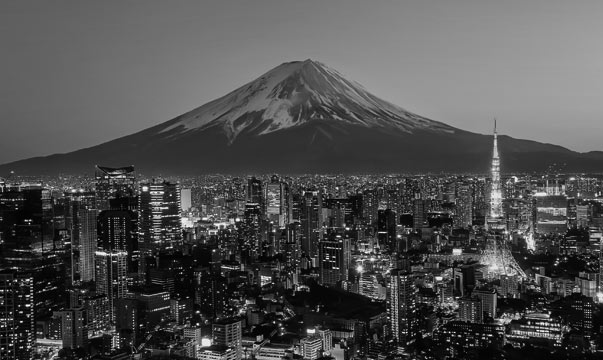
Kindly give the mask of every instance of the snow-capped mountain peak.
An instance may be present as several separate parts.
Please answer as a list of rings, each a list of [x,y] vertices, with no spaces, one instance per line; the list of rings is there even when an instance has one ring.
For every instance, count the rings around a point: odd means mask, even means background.
[[[231,144],[242,131],[256,135],[262,135],[302,125],[311,121],[333,121],[374,128],[388,128],[410,133],[417,129],[445,132],[454,132],[455,129],[445,124],[424,118],[378,98],[367,91],[358,83],[348,80],[338,72],[319,62],[309,60],[284,63],[228,94],[208,103],[164,124],[161,133],[168,133],[172,136],[217,126],[221,126]]]

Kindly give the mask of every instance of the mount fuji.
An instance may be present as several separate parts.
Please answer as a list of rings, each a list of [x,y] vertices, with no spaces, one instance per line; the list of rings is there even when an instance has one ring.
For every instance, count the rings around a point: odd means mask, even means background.
[[[307,60],[284,63],[228,94],[173,119],[142,131],[92,147],[68,153],[28,159],[0,165],[0,173],[11,171],[22,174],[90,173],[95,164],[111,166],[134,165],[143,173],[191,175],[209,173],[292,173],[458,172],[488,172],[493,137],[464,131],[410,112],[373,95],[357,83],[349,80],[336,71],[317,61]],[[499,136],[502,171],[542,171],[554,165],[568,171],[600,171],[603,167],[603,152],[577,153],[559,146]]]

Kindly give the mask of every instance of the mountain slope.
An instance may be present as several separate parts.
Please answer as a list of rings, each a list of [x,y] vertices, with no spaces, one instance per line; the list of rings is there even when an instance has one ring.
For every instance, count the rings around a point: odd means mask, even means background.
[[[284,63],[251,82],[222,97],[166,122],[131,135],[89,148],[69,153],[29,159],[0,166],[0,173],[12,170],[22,174],[91,173],[94,164],[117,166],[134,164],[141,172],[152,173],[192,174],[223,172],[285,172],[289,173],[330,172],[362,173],[367,172],[484,172],[488,171],[492,142],[491,136],[470,133],[412,113],[372,95],[360,85],[346,79],[336,71],[318,62],[307,61]],[[501,136],[499,141],[503,171],[541,171],[555,163],[564,164],[567,171],[600,171],[603,167],[603,154],[599,152],[580,154],[558,146]]]

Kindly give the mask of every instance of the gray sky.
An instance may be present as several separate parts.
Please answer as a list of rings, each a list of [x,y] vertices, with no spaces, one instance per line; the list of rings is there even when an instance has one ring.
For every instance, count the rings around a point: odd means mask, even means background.
[[[283,62],[310,58],[323,62],[365,86],[372,93],[416,113],[471,131],[489,134],[494,116],[499,119],[499,132],[518,137],[559,144],[578,151],[603,150],[603,45],[603,1],[527,0],[443,0],[439,1],[321,0],[118,1],[42,1],[0,0],[0,162],[88,147],[161,123],[230,91]]]

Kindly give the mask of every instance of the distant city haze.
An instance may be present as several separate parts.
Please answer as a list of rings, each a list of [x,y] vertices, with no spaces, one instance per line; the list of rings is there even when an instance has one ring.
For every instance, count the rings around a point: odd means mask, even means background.
[[[0,59],[0,163],[92,146],[156,125],[222,96],[283,62],[310,58],[322,62],[363,85],[372,93],[417,114],[472,132],[492,133],[492,118],[497,116],[499,134],[557,144],[578,151],[603,150],[600,138],[603,127],[603,49],[600,45],[603,28],[603,1],[368,1],[364,0],[296,1],[144,1],[2,1],[0,5],[0,41],[3,50]]]

